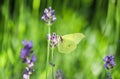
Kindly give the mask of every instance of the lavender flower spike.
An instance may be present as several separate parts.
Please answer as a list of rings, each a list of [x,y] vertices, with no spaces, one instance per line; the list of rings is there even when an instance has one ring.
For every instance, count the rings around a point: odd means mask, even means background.
[[[109,70],[110,69],[111,69],[115,66],[114,57],[113,55],[109,56],[106,56],[104,59],[104,64],[105,62],[104,67]]]
[[[58,44],[58,35],[57,34],[53,32],[51,36],[50,37],[50,47],[56,47]]]
[[[47,23],[52,23],[56,20],[55,11],[51,9],[53,8],[50,7],[48,9],[47,7],[44,11],[44,13],[41,19]]]
[[[34,63],[36,60],[36,55],[33,54],[31,58],[31,55],[33,51],[32,49],[33,45],[32,41],[30,41],[24,40],[22,43],[24,46],[21,51],[20,56],[22,58],[23,62],[27,64],[29,66],[27,66],[25,71],[23,75],[23,79],[29,79],[31,74],[33,73],[34,69],[33,70]]]
[[[63,74],[61,70],[57,70],[56,75],[56,79],[64,79]]]

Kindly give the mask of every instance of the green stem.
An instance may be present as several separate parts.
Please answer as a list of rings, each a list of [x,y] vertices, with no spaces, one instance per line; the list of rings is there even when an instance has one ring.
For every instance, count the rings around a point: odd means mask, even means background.
[[[30,79],[30,76],[27,78]]]
[[[108,75],[108,79],[112,78],[111,77],[111,74],[109,69],[107,75]]]
[[[51,53],[52,55],[51,60],[52,58],[52,62],[54,65],[53,59],[54,61],[54,46],[52,46],[52,53]],[[54,66],[52,66],[52,79],[54,79]]]
[[[48,71],[49,59],[50,47],[50,40],[48,39],[47,51],[47,55],[46,68],[46,79],[47,79],[48,75]],[[48,34],[50,34],[50,21],[48,24]]]

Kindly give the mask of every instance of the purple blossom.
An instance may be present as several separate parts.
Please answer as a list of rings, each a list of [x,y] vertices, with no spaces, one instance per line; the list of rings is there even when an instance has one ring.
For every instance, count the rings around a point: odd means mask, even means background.
[[[24,59],[28,56],[28,51],[30,51],[24,48],[21,50],[21,52],[20,56],[23,60]]]
[[[30,75],[26,74],[24,74],[23,77],[25,79],[29,79],[30,77]]]
[[[34,55],[30,55],[33,53],[30,53],[34,51],[32,49],[33,45],[32,41],[30,41],[24,40],[22,43],[24,46],[21,51],[20,56],[22,58],[23,62],[27,64],[29,66],[27,66],[25,71],[23,75],[23,78],[25,79],[29,79],[30,76],[33,72],[34,71],[32,67],[34,66],[34,62],[36,61],[36,55],[32,54]]]
[[[48,9],[47,7],[44,11],[44,13],[41,19],[47,23],[50,23],[48,22],[52,23],[56,20],[55,11],[51,9],[53,8],[50,7]]]
[[[23,44],[25,48],[31,49],[33,45],[32,41],[29,41],[25,40],[21,43]]]
[[[23,75],[23,78],[25,79],[29,79],[31,74],[32,74],[34,70],[32,68],[26,67],[26,69]]]
[[[28,60],[28,65],[29,67],[33,67],[34,65],[35,60],[36,62],[36,55],[32,55],[32,56],[31,60]]]
[[[34,62],[36,61],[36,55],[32,55],[32,57],[31,61]]]
[[[54,47],[58,45],[58,35],[57,34],[53,32],[51,36],[49,36],[50,38],[48,40],[50,39],[50,47]]]
[[[32,51],[33,44],[32,41],[28,41],[24,40],[22,43],[24,46],[22,50],[21,49],[20,57],[24,60],[22,61],[26,60],[26,59]]]
[[[64,79],[63,74],[61,70],[57,70],[56,75],[56,79]]]
[[[114,60],[114,56],[112,55],[110,56],[106,56],[104,59],[104,64],[105,62],[104,66],[107,70],[108,68],[108,70],[113,68],[115,64]]]

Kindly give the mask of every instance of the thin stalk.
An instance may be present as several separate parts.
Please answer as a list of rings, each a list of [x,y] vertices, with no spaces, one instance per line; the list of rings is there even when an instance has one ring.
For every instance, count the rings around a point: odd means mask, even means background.
[[[111,79],[111,73],[109,69],[107,74],[108,78],[109,79]]]
[[[46,79],[47,79],[48,75],[48,71],[49,59],[50,47],[50,40],[48,39],[47,51],[47,55],[46,68]],[[48,24],[48,34],[50,34],[50,21]]]
[[[52,46],[52,54],[51,52],[52,56],[51,58],[52,60],[53,65],[54,64],[53,60],[54,62],[54,46]],[[54,79],[54,66],[52,66],[52,79]]]

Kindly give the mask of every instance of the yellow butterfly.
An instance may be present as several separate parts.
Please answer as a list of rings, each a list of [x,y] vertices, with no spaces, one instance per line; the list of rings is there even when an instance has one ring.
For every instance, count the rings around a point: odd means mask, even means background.
[[[75,50],[77,46],[80,42],[85,36],[84,34],[80,33],[75,33],[73,34],[68,34],[60,37],[61,42],[59,42],[58,47],[58,51],[62,53],[69,53]]]

